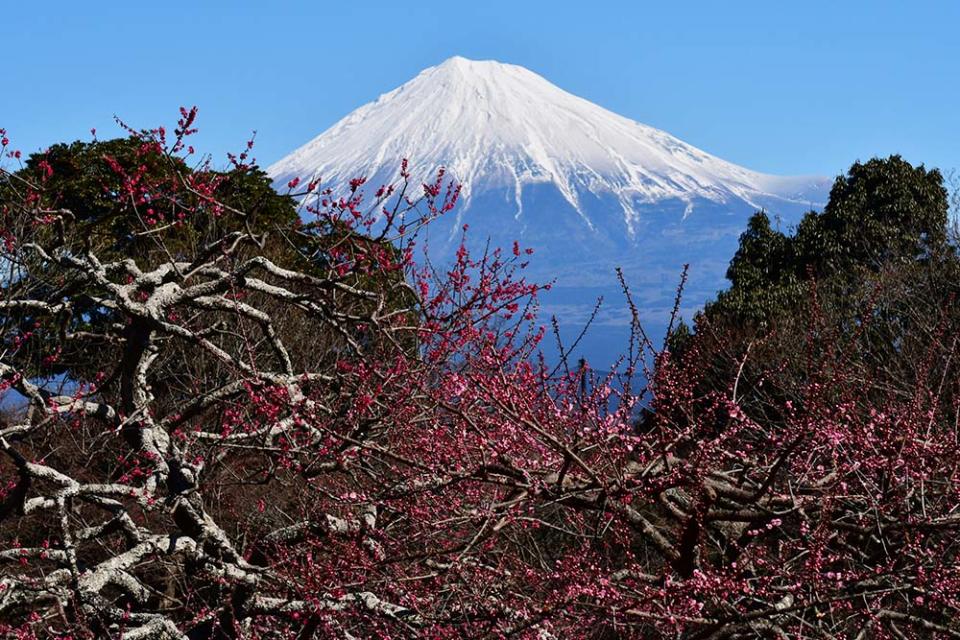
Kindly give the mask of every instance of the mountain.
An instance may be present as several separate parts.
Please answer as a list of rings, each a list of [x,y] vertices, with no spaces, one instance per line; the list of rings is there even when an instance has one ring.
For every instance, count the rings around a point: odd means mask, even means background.
[[[473,244],[509,247],[515,239],[535,250],[531,275],[540,280],[556,278],[555,288],[543,300],[546,311],[557,314],[567,334],[586,319],[598,295],[606,297],[603,310],[582,351],[593,361],[613,359],[622,347],[628,314],[613,269],[621,266],[652,333],[663,332],[684,262],[692,266],[684,298],[685,316],[724,286],[724,273],[749,215],[762,207],[787,225],[825,201],[831,181],[817,176],[781,177],[756,172],[715,157],[660,130],[626,118],[562,90],[528,69],[514,65],[455,57],[424,71],[408,82],[355,111],[268,169],[276,185],[284,185],[292,178],[322,178],[323,184],[341,184],[362,175],[373,185],[394,181],[402,158],[409,158],[413,175],[425,180],[442,165],[464,186],[459,206],[430,229],[431,260],[444,260],[457,246],[461,225],[468,223]]]

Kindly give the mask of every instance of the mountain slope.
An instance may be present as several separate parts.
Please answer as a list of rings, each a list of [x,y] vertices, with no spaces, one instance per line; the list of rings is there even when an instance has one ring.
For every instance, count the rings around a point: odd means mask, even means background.
[[[723,275],[747,216],[761,207],[779,215],[788,223],[823,201],[830,181],[815,177],[778,177],[749,170],[706,153],[662,131],[625,118],[556,87],[538,75],[520,66],[455,57],[424,71],[409,82],[362,107],[269,168],[270,175],[281,185],[293,177],[322,178],[324,184],[338,184],[363,175],[375,185],[393,180],[402,158],[410,158],[413,175],[427,177],[441,165],[463,184],[462,200],[455,213],[432,229],[431,253],[440,260],[453,250],[460,225],[469,222],[473,239],[507,246],[516,239],[536,248],[535,276],[557,278],[557,292],[545,303],[562,312],[571,326],[598,294],[614,292],[613,266],[622,266],[655,326],[662,321],[683,263],[692,262],[692,281],[685,300],[694,307],[723,286]],[[600,323],[615,327],[621,320],[612,303]]]

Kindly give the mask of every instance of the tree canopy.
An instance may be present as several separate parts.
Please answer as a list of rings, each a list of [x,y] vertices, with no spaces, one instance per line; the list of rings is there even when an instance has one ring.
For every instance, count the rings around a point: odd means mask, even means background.
[[[707,305],[705,314],[715,320],[728,316],[735,322],[766,323],[779,314],[792,313],[808,292],[807,282],[815,281],[822,286],[848,287],[886,268],[919,261],[942,260],[948,253],[948,195],[940,172],[910,165],[898,155],[854,163],[846,174],[837,177],[823,212],[811,211],[803,217],[792,235],[772,228],[766,212],[758,212],[750,219],[727,272],[730,288],[719,293],[716,301]]]

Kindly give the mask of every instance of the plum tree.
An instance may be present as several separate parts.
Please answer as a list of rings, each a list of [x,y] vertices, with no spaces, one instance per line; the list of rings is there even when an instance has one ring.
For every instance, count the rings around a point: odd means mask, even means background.
[[[36,157],[28,172],[4,171],[0,379],[7,395],[24,398],[0,427],[0,632],[18,638],[555,638],[956,637],[960,589],[957,537],[958,437],[954,335],[945,327],[926,337],[929,376],[912,379],[911,393],[863,393],[870,383],[834,349],[812,362],[796,397],[783,397],[776,425],[743,411],[737,377],[727,387],[701,391],[711,343],[688,335],[683,359],[659,352],[647,389],[632,389],[614,373],[584,384],[588,366],[556,376],[538,355],[537,286],[522,279],[523,251],[459,252],[452,266],[414,262],[419,227],[454,207],[459,189],[442,174],[416,189],[403,166],[397,184],[378,187],[367,202],[361,179],[341,188],[291,180],[300,216],[260,228],[248,204],[223,196],[222,172],[186,167],[194,112],[185,110],[172,139],[161,129],[131,133],[130,157],[111,156],[108,212],[130,207],[117,235],[88,233],[81,210],[96,189],[64,205],[54,163]],[[651,398],[644,430],[634,427],[638,398]],[[230,170],[257,178],[240,155]],[[806,334],[814,341],[822,330],[812,316]],[[143,151],[160,167],[141,171]]]

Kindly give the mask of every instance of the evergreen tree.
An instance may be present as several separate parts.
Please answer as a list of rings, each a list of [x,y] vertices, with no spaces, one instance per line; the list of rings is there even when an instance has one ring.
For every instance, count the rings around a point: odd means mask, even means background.
[[[719,294],[717,302],[709,307],[736,317],[739,321],[764,322],[771,309],[782,308],[795,298],[801,289],[796,272],[796,260],[792,239],[778,230],[772,229],[769,218],[764,211],[759,211],[749,219],[747,230],[741,235],[739,248],[731,262],[726,275],[731,284],[731,289]]]
[[[831,191],[828,203],[821,214],[809,213],[799,225],[795,239],[798,275],[803,277],[810,268],[820,278],[830,277],[862,267],[875,271],[891,262],[924,259],[942,252],[946,244],[949,203],[941,172],[935,169],[928,170],[922,165],[914,167],[899,156],[895,155],[885,159],[874,158],[865,163],[856,162],[846,175],[838,177]]]
[[[751,218],[727,273],[732,286],[706,307],[705,313],[715,322],[729,322],[765,326],[777,316],[791,311],[802,301],[808,288],[806,284],[813,277],[819,286],[848,292],[871,273],[899,264],[940,259],[947,253],[948,199],[941,172],[911,165],[895,154],[888,158],[855,163],[846,174],[836,179],[827,204],[822,213],[811,211],[804,216],[793,235],[789,236],[771,228],[768,216],[760,211]]]

